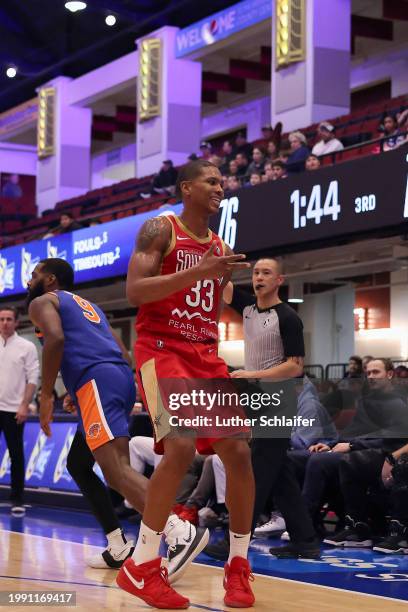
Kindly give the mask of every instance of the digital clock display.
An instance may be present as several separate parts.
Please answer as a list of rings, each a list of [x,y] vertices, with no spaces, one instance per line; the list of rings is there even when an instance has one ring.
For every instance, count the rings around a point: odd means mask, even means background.
[[[302,173],[237,191],[233,196],[222,201],[218,216],[211,221],[211,227],[237,252],[249,253],[263,251],[272,252],[302,250],[310,247],[334,245],[336,240],[353,240],[365,234],[381,231],[398,234],[408,230],[408,146],[396,150]]]

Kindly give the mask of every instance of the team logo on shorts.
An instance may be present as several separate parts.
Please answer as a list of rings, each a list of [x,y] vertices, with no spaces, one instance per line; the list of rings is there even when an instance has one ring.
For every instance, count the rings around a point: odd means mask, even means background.
[[[164,342],[161,340],[157,340],[157,348],[163,348],[164,346]]]
[[[88,430],[88,437],[94,439],[94,438],[98,438],[102,431],[102,426],[100,422],[96,422],[96,423],[91,424]]]

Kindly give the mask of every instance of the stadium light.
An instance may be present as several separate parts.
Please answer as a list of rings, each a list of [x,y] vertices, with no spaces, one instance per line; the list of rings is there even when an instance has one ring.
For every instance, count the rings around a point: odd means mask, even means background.
[[[109,26],[114,26],[116,23],[116,17],[112,14],[110,14],[106,16],[105,21],[106,25]]]
[[[78,0],[70,0],[66,2],[65,3],[65,8],[70,11],[74,13],[78,11],[84,10],[87,6],[86,2]]]
[[[17,74],[17,68],[14,66],[9,66],[6,71],[6,73],[7,77],[12,78],[14,78]]]

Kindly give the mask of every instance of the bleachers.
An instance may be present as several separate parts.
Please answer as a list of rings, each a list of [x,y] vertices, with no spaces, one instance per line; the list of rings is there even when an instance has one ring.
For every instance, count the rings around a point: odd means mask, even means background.
[[[152,176],[140,178],[132,178],[113,185],[92,190],[80,196],[58,202],[53,210],[45,212],[41,218],[36,218],[36,205],[25,198],[13,199],[0,197],[0,247],[40,238],[49,230],[57,226],[60,214],[64,211],[68,211],[78,220],[85,223],[92,219],[96,219],[102,223],[127,216],[155,209],[166,203],[171,203],[176,201],[169,196],[157,195],[144,200],[140,194],[149,190]],[[371,141],[380,137],[378,126],[385,112],[394,114],[408,107],[408,95],[403,95],[396,98],[368,106],[364,109],[328,120],[336,127],[336,136],[345,144],[345,149],[339,153],[326,155],[320,159],[323,166],[344,162],[365,155],[373,154],[375,145]],[[300,130],[306,135],[310,148],[314,145],[317,139],[318,122]],[[286,140],[289,134],[282,134],[282,141]]]

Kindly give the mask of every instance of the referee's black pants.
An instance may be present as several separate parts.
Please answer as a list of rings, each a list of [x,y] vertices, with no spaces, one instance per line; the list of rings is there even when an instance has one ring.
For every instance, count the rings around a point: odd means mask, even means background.
[[[10,498],[13,503],[19,505],[23,503],[25,472],[24,445],[23,443],[24,423],[18,424],[16,420],[16,413],[12,412],[0,411],[0,435],[3,430],[8,449],[11,463],[11,489]]]
[[[276,505],[283,517],[292,542],[300,542],[311,541],[315,536],[315,531],[298,483],[293,465],[287,456],[287,451],[289,447],[289,439],[283,438],[258,438],[252,440],[252,463],[255,481],[255,501],[252,528],[252,533],[270,495],[274,498]]]

